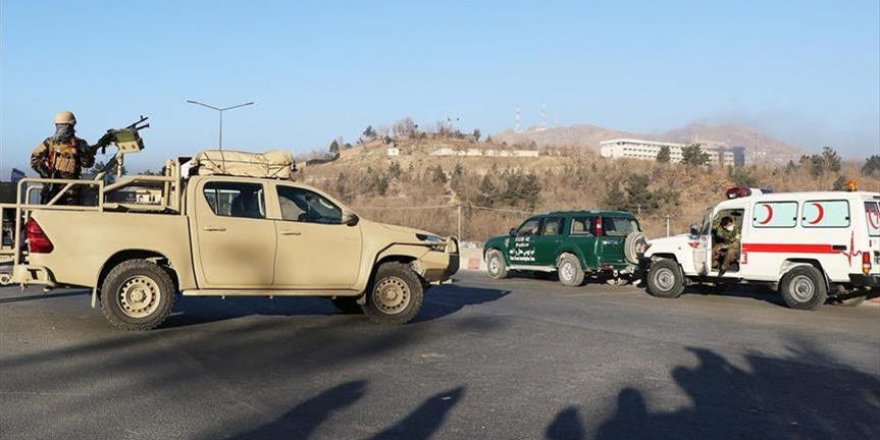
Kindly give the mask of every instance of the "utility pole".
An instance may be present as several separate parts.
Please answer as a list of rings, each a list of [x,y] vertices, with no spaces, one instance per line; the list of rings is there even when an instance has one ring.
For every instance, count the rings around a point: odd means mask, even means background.
[[[205,107],[219,112],[219,132],[218,147],[221,151],[223,147],[222,141],[223,123],[223,112],[229,110],[254,104],[254,102],[249,102],[224,108],[220,108],[203,103],[198,101],[192,100],[186,100],[187,103],[193,104]]]
[[[459,203],[458,208],[458,218],[457,237],[459,245],[460,246],[461,245],[462,237],[462,205],[463,204]]]

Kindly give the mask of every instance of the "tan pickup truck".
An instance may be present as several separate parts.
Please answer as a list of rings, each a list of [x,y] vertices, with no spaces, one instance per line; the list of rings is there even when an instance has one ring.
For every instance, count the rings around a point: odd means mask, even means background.
[[[0,252],[3,284],[44,284],[47,288],[77,286],[92,288],[92,307],[99,303],[109,323],[121,329],[142,330],[158,327],[170,314],[177,291],[186,296],[326,296],[344,312],[361,313],[378,324],[404,324],[415,318],[422,304],[425,288],[448,279],[459,269],[458,246],[456,240],[413,229],[363,220],[325,192],[287,179],[195,173],[183,159],[167,161],[165,175],[122,177],[116,182],[25,179],[18,184],[18,203],[0,205],[1,218],[8,226]],[[92,205],[59,207],[53,200],[45,204],[27,203],[35,189],[47,184],[63,185],[67,191],[82,187],[91,187]]]

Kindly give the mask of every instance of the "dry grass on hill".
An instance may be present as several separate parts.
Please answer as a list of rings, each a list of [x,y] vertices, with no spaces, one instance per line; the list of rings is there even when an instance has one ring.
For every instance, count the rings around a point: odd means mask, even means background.
[[[388,157],[384,143],[377,142],[342,151],[339,159],[329,163],[306,167],[300,178],[344,200],[354,210],[369,219],[419,228],[447,235],[457,235],[460,204],[462,213],[461,230],[463,239],[480,241],[516,226],[531,212],[576,209],[605,209],[626,204],[614,198],[614,188],[619,188],[627,199],[627,182],[631,175],[646,176],[647,187],[631,190],[647,197],[630,209],[637,213],[649,237],[665,236],[665,217],[669,215],[673,234],[686,231],[689,225],[700,218],[705,209],[722,200],[726,189],[745,182],[757,187],[772,188],[777,191],[831,190],[840,178],[858,180],[863,190],[880,191],[880,178],[859,176],[860,163],[844,163],[839,173],[829,172],[814,178],[805,167],[787,170],[783,167],[761,165],[742,168],[736,176],[724,168],[696,168],[679,165],[630,160],[608,161],[585,149],[544,149],[540,158],[488,157],[431,157],[430,152],[445,147],[461,150],[472,148],[507,148],[499,145],[457,139],[400,142],[401,157]],[[522,183],[523,179],[511,177],[535,175],[540,188],[535,201],[521,194],[530,190],[525,187],[508,187],[511,181]]]

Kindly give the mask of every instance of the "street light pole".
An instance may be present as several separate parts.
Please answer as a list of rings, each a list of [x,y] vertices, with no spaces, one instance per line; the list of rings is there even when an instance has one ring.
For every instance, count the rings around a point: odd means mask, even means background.
[[[219,112],[219,135],[218,146],[221,151],[222,149],[223,114],[224,111],[255,104],[253,101],[224,108],[220,108],[197,101],[193,100],[188,100],[185,102],[201,106],[214,110]]]

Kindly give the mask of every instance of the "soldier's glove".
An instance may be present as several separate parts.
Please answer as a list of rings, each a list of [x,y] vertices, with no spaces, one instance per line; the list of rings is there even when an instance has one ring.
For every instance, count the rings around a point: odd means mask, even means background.
[[[95,152],[99,148],[101,148],[102,155],[106,153],[106,147],[110,145],[114,141],[114,137],[112,132],[108,132],[102,136],[95,145]]]

